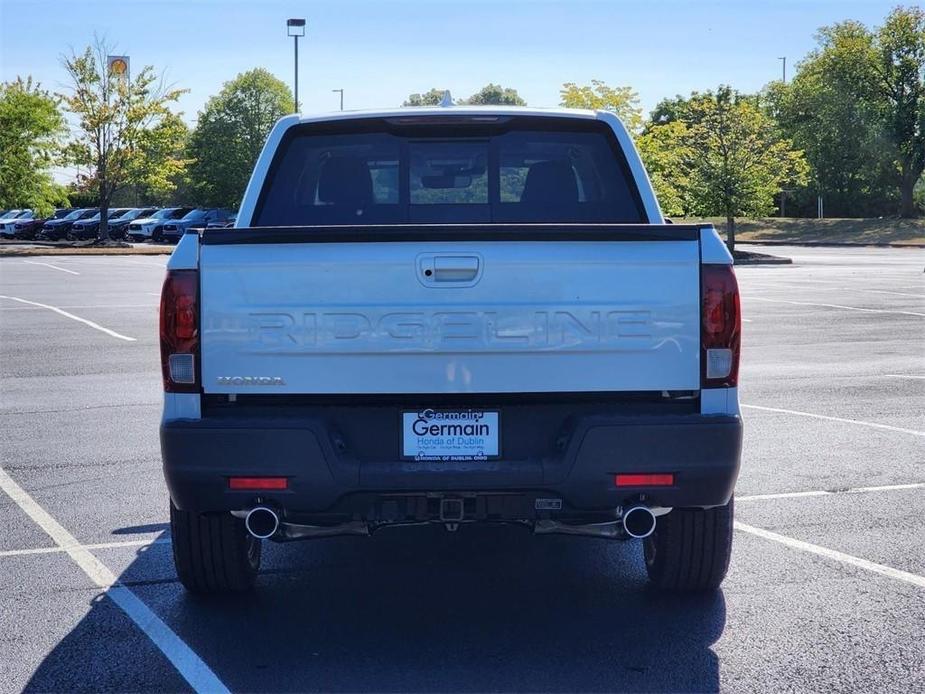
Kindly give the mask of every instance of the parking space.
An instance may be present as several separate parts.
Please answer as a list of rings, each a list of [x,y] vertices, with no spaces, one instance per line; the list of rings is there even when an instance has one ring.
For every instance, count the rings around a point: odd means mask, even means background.
[[[710,596],[670,597],[648,591],[639,544],[561,537],[533,537],[520,528],[462,528],[454,535],[432,526],[374,536],[267,546],[257,592],[234,599],[197,600],[184,594],[173,573],[157,432],[161,393],[156,308],[165,258],[119,257],[0,258],[0,466],[10,480],[0,493],[0,690],[141,690],[482,691],[491,690],[580,691],[843,690],[914,691],[925,687],[925,374],[925,251],[901,249],[774,248],[775,253],[794,257],[793,265],[739,268],[745,318],[741,388],[746,434],[732,569],[722,591]],[[54,533],[38,507],[67,534]]]

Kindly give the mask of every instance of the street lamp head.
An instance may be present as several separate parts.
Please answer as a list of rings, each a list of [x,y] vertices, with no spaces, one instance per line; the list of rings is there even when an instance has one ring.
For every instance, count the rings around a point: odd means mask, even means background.
[[[287,20],[287,35],[291,37],[303,37],[305,34],[306,19],[291,18]]]

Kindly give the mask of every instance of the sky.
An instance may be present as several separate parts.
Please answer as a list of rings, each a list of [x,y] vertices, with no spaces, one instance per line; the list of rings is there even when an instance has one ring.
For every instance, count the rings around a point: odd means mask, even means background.
[[[728,84],[742,91],[754,91],[782,74],[780,56],[787,56],[790,74],[795,63],[814,47],[817,27],[850,18],[872,26],[879,25],[894,3],[887,0],[744,0],[735,1],[627,0],[594,1],[496,0],[378,0],[303,1],[283,0],[0,0],[0,82],[29,75],[56,92],[67,86],[60,56],[90,43],[97,34],[114,44],[116,53],[130,55],[132,71],[151,64],[173,85],[191,90],[179,103],[185,119],[192,124],[206,100],[239,73],[260,65],[291,85],[293,73],[293,41],[285,35],[287,17],[306,18],[307,31],[299,46],[300,96],[304,111],[329,111],[339,107],[339,96],[330,90],[343,88],[346,109],[398,106],[410,93],[449,87],[454,97],[467,97],[489,81],[516,88],[531,106],[556,106],[562,82],[588,83],[593,79],[634,88],[646,113],[662,98]]]

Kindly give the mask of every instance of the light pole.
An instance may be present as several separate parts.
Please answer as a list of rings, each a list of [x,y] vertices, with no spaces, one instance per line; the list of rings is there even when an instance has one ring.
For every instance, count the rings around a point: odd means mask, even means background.
[[[340,88],[342,89],[331,89],[332,93],[338,93],[339,91],[340,99],[340,109],[342,112],[344,101],[343,102],[344,96],[344,89]]]
[[[287,20],[287,35],[294,38],[294,109],[297,114],[299,111],[298,74],[298,39],[305,36],[305,31],[306,19],[291,18]]]
[[[782,61],[782,82],[786,85],[786,59],[787,61],[786,55],[782,57],[778,57],[778,60]]]

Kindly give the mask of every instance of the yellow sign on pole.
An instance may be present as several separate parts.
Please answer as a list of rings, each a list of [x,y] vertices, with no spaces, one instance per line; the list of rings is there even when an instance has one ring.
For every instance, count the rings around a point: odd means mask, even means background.
[[[118,78],[125,79],[129,78],[129,56],[107,56],[107,63],[110,74]]]

